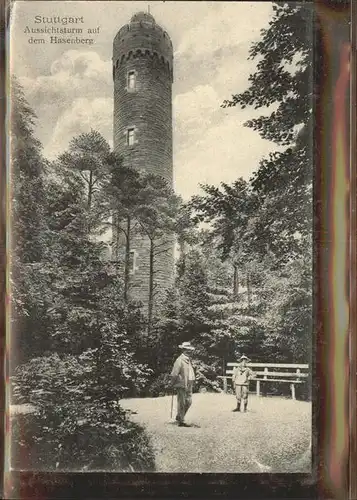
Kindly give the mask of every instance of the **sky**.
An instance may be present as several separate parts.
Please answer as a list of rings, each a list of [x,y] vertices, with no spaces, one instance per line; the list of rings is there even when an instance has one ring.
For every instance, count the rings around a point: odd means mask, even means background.
[[[249,47],[260,37],[260,30],[267,27],[272,15],[271,2],[179,2],[94,1],[72,2],[52,1],[18,1],[14,3],[10,25],[10,71],[17,76],[23,86],[27,100],[37,115],[36,135],[42,143],[45,157],[52,159],[65,150],[73,137],[92,128],[99,131],[112,146],[113,120],[112,45],[114,36],[123,24],[127,24],[133,14],[148,9],[155,19],[170,35],[174,49],[173,113],[174,179],[175,191],[185,199],[200,192],[199,183],[218,185],[221,181],[231,183],[239,177],[249,179],[258,166],[260,160],[276,148],[275,144],[260,138],[258,133],[244,126],[245,121],[263,113],[250,108],[242,110],[238,107],[221,109],[222,101],[248,88],[248,77],[255,70],[256,62],[248,60]],[[99,28],[99,34],[78,36],[83,37],[92,36],[94,41],[93,45],[41,44],[29,44],[29,37],[44,37],[48,40],[48,35],[29,35],[25,30],[45,25],[35,23],[34,16],[49,17],[83,17],[83,24],[75,25],[85,30]]]

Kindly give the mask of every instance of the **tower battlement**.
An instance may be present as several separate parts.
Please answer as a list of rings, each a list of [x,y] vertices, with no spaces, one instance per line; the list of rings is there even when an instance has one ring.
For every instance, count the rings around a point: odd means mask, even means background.
[[[117,74],[117,70],[122,64],[130,59],[135,59],[139,57],[149,57],[153,60],[157,60],[155,62],[156,66],[161,65],[163,69],[169,76],[172,82],[173,80],[173,71],[172,64],[166,59],[157,52],[149,48],[139,48],[135,50],[129,50],[121,54],[120,58],[117,58],[113,63],[113,81]]]
[[[130,23],[123,26],[118,32],[114,39],[113,46],[113,73],[125,59],[132,57],[145,56],[157,57],[162,63],[168,67],[172,78],[173,68],[173,47],[172,42],[167,32],[155,22],[154,18],[150,14],[144,13],[138,13],[132,17]]]

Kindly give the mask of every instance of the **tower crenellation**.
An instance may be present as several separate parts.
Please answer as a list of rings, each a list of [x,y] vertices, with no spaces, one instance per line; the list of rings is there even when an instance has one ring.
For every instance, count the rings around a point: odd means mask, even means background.
[[[171,79],[173,76],[173,47],[172,42],[168,34],[162,27],[158,25],[150,14],[144,13],[140,13],[132,17],[130,24],[124,25],[118,32],[114,39],[113,48],[113,73],[126,60],[132,57],[139,56],[146,56],[157,57],[168,69],[171,74]]]

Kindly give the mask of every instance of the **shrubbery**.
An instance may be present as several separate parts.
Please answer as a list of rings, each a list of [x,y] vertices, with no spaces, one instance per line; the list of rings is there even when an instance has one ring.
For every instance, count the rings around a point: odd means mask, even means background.
[[[132,371],[126,365],[130,359],[123,351],[121,364],[117,363],[115,379],[111,377],[111,372],[107,372],[107,383],[105,383],[102,363],[98,364],[98,353],[92,349],[79,356],[61,356],[57,354],[31,360],[28,364],[20,366],[14,379],[14,400],[18,403],[30,403],[35,409],[34,413],[16,415],[13,420],[12,434],[15,448],[13,467],[34,469],[85,470],[149,471],[154,469],[154,459],[151,445],[143,429],[136,424],[130,421],[130,412],[121,408],[119,401],[119,395],[126,390],[126,380],[131,378]]]
[[[125,472],[140,471],[153,471],[155,467],[153,449],[143,428],[129,420],[129,415],[121,409],[119,404],[113,404],[101,409],[92,404],[85,405],[73,403],[63,411],[61,407],[53,408],[33,413],[15,415],[12,422],[12,439],[15,444],[12,456],[12,467],[21,470],[52,470],[91,471],[100,470]]]
[[[173,389],[171,383],[171,378],[169,373],[162,373],[146,386],[145,391],[145,396],[152,397],[157,397],[172,394]]]
[[[135,334],[139,341],[144,329],[141,312],[125,298],[123,277],[117,266],[103,258],[104,246],[99,237],[109,216],[103,194],[103,180],[111,181],[108,166],[109,146],[101,135],[94,131],[79,136],[70,143],[69,150],[52,163],[43,158],[41,145],[34,136],[35,115],[30,108],[18,83],[13,81],[11,144],[12,148],[14,196],[12,216],[14,229],[11,276],[12,316],[12,330],[16,335],[14,350],[18,354],[11,367],[17,367],[11,374],[13,385],[12,403],[28,403],[35,408],[35,413],[15,415],[12,420],[13,468],[63,470],[154,470],[153,450],[143,429],[130,421],[130,413],[122,409],[119,402],[121,398],[143,388],[152,374],[145,362],[136,358],[131,339]]]
[[[192,363],[194,367],[195,371],[196,378],[195,382],[194,391],[196,392],[200,390],[205,389],[211,392],[220,392],[220,384],[217,379],[218,373],[212,369],[213,368],[209,365],[200,361],[193,359]]]

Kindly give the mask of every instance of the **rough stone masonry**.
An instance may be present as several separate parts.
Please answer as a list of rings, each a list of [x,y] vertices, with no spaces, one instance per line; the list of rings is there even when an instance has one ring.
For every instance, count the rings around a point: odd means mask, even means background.
[[[172,188],[173,184],[172,107],[173,61],[173,47],[169,36],[155,21],[154,17],[148,13],[140,12],[132,17],[129,24],[123,26],[114,38],[113,49],[114,113],[114,150],[120,154],[125,165],[162,176]],[[131,241],[131,266],[129,295],[136,300],[140,300],[147,308],[149,292],[149,241],[147,237],[134,235]],[[172,284],[174,271],[174,240],[171,236],[164,245],[165,251],[155,257],[154,266],[155,271],[154,278],[156,305],[160,303],[163,292]],[[115,234],[115,241],[119,242],[118,256],[123,260],[125,252],[123,240]]]

